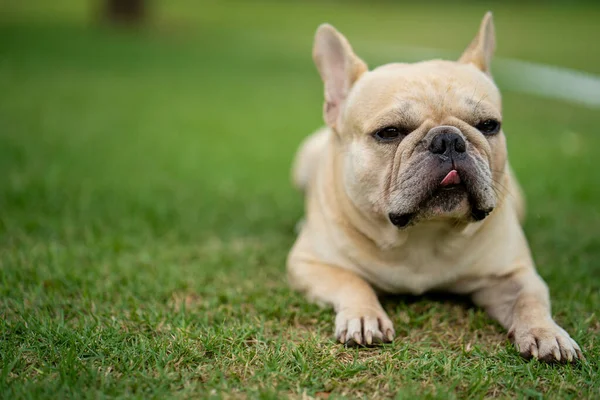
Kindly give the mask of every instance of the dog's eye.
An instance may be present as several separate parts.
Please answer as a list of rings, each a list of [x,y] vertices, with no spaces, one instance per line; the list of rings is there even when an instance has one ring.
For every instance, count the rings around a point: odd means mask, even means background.
[[[392,141],[400,137],[403,133],[403,131],[395,127],[386,127],[374,133],[374,135],[373,135],[377,140],[385,142],[386,141]]]
[[[492,119],[488,119],[483,121],[476,125],[476,129],[477,129],[482,133],[485,135],[493,135],[499,132],[500,128],[500,122],[496,120]]]

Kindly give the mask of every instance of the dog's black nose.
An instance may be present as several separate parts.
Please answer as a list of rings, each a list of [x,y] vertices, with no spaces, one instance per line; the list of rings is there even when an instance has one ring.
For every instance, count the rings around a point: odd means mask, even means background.
[[[444,129],[439,132],[432,140],[430,144],[429,149],[431,153],[449,156],[453,153],[464,153],[466,150],[466,144],[464,140],[461,135],[451,130]]]

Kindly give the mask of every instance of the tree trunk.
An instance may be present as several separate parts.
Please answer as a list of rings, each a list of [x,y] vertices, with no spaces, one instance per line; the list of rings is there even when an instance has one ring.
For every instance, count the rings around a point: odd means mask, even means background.
[[[104,8],[105,15],[108,21],[111,22],[134,25],[142,23],[146,16],[148,5],[148,0],[105,0],[105,10]]]

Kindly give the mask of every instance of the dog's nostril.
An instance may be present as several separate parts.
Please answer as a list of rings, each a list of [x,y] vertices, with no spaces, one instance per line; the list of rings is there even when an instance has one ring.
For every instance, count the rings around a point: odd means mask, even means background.
[[[466,144],[464,140],[461,136],[456,133],[452,132],[442,132],[434,137],[429,147],[430,152],[434,154],[448,154],[453,152],[462,153],[466,151]]]
[[[466,144],[464,140],[459,136],[459,137],[455,139],[454,144],[454,148],[457,152],[461,153],[466,151]]]
[[[432,141],[429,147],[430,152],[436,154],[441,154],[445,153],[446,149],[446,142],[443,140],[438,139],[439,137],[440,136],[436,136]]]

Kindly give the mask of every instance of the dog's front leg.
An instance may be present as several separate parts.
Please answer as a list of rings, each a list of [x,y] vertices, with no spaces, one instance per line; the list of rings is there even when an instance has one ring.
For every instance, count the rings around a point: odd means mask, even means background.
[[[524,268],[516,271],[509,275],[489,280],[487,285],[473,294],[473,301],[484,308],[490,315],[501,323],[509,331],[509,337],[523,357],[528,358],[532,357],[545,361],[557,361],[568,362],[583,358],[580,348],[567,332],[555,323],[551,316],[549,296],[547,286],[533,268]]]
[[[332,305],[336,313],[335,324],[335,336],[341,343],[352,344],[365,344],[369,345],[375,342],[388,342],[393,340],[395,334],[393,324],[382,307],[373,288],[364,280],[354,273],[340,268],[311,261],[299,260],[291,258],[288,263],[288,273],[291,284],[297,289],[306,293],[311,300]]]

